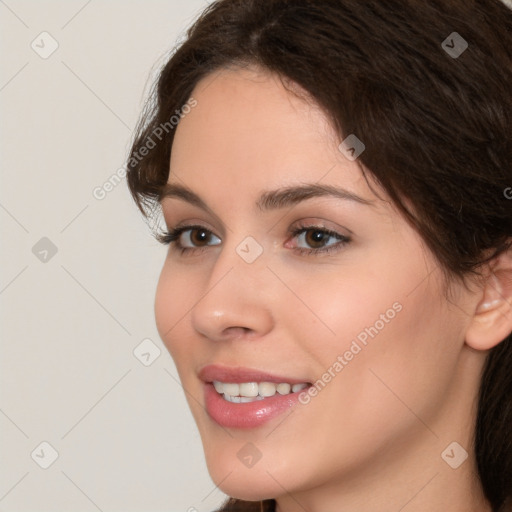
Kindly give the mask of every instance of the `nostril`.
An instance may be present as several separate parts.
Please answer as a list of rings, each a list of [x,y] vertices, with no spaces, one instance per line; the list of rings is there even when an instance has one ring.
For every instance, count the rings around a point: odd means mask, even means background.
[[[223,335],[227,337],[232,337],[236,338],[237,337],[246,336],[253,331],[252,330],[252,329],[247,327],[237,326],[232,326],[225,329],[224,330]]]

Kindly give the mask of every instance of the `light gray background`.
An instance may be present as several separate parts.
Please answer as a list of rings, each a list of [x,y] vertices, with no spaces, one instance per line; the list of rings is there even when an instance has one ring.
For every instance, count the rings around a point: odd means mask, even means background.
[[[207,0],[61,0],[57,1],[0,0],[1,55],[0,78],[1,153],[0,224],[3,239],[0,263],[1,350],[0,361],[0,512],[212,511],[225,499],[207,475],[200,439],[177,378],[174,364],[159,338],[153,316],[154,292],[166,249],[155,242],[130,197],[124,180],[100,201],[93,196],[94,189],[103,185],[124,163],[128,145],[148,87],[166,55],[200,11],[209,4]],[[152,347],[147,367],[133,354],[134,349],[145,339],[162,353],[156,358]],[[32,249],[45,236],[57,247],[56,255],[46,254]],[[58,44],[58,49],[46,59],[31,48],[32,41],[40,53],[51,49],[52,40],[39,35],[46,30]],[[51,460],[51,451],[41,442],[48,442],[59,456],[46,470],[39,466]]]
[[[165,57],[196,16],[209,3],[205,0],[82,0],[50,1],[0,0],[1,54],[0,78],[1,154],[0,225],[2,233],[0,268],[1,343],[0,364],[0,512],[113,511],[211,511],[225,498],[208,477],[198,433],[177,379],[174,364],[158,336],[153,317],[154,292],[166,250],[155,241],[131,199],[124,179],[100,201],[92,193],[123,166],[132,132],[151,81]],[[149,367],[134,356],[133,349],[148,337],[162,353]],[[57,247],[56,255],[33,254],[32,247],[45,236]],[[38,36],[45,30],[58,42],[58,49],[45,60],[31,48],[32,40],[41,53],[52,48],[48,36]],[[41,442],[46,441],[58,452],[58,458],[47,470],[39,466],[52,456]]]

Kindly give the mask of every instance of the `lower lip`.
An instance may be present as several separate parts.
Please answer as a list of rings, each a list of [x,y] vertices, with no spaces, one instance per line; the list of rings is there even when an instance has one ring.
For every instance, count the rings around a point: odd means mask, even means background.
[[[263,399],[245,403],[233,403],[226,400],[216,391],[212,383],[205,384],[205,403],[206,409],[210,417],[221,426],[228,428],[233,428],[246,429],[258,427],[281,415],[287,410],[298,403],[300,391],[286,395],[281,395],[277,393],[274,396]]]

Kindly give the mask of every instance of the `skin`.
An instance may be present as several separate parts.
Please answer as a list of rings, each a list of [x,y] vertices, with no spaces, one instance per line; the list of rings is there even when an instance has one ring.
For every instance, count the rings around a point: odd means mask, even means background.
[[[497,278],[466,287],[454,280],[447,298],[443,276],[433,255],[380,189],[378,199],[367,184],[356,162],[348,160],[338,149],[339,139],[318,107],[288,91],[275,75],[253,67],[218,71],[202,80],[191,94],[199,102],[177,127],[170,164],[169,183],[184,185],[201,197],[213,214],[174,196],[162,200],[162,209],[168,229],[181,224],[199,224],[214,234],[202,244],[195,231],[196,253],[185,255],[171,243],[159,280],[155,302],[156,327],[173,358],[201,436],[210,475],[223,492],[245,500],[276,499],[279,512],[416,511],[486,512],[492,510],[483,497],[471,447],[477,393],[486,353],[511,331],[510,292]],[[314,383],[346,352],[357,335],[373,324],[396,302],[402,308],[312,400],[254,430],[224,429],[210,419],[204,408],[203,385],[197,375],[202,366],[211,363],[254,368]],[[371,206],[332,197],[311,198],[289,207],[262,212],[255,204],[262,192],[305,183],[319,183],[342,187],[371,202]],[[299,224],[324,227],[352,238],[334,253],[299,254],[296,247],[311,248],[312,239],[289,234]],[[441,454],[454,440],[467,450],[469,456],[455,471],[442,459]],[[264,253],[248,265],[235,250],[248,235],[261,245]],[[250,441],[263,455],[251,469],[243,465],[236,453]],[[494,263],[510,277],[510,255]],[[181,243],[193,247],[190,237],[182,234]],[[336,244],[338,239],[328,238],[326,244]]]

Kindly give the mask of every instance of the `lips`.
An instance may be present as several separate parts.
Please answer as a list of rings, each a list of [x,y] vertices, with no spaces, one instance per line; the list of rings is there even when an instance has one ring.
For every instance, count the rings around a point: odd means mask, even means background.
[[[276,384],[287,383],[292,386],[304,383],[310,385],[306,379],[300,379],[283,376],[252,369],[240,367],[228,367],[216,365],[207,365],[200,370],[199,376],[204,383],[204,397],[206,410],[210,418],[223,427],[244,429],[257,428],[283,414],[292,407],[299,403],[298,398],[301,390],[282,395],[278,393],[268,397],[259,397],[260,399],[248,402],[236,402],[230,401],[216,391],[213,383],[229,383],[233,384],[252,383],[272,383]]]
[[[299,384],[304,382],[308,382],[307,379],[302,379],[292,378],[288,376],[281,376],[257,370],[241,367],[228,367],[217,365],[207,365],[200,370],[199,374],[199,378],[205,382],[210,383],[217,381],[229,383],[260,382],[272,382],[277,384],[285,382],[291,384]]]

